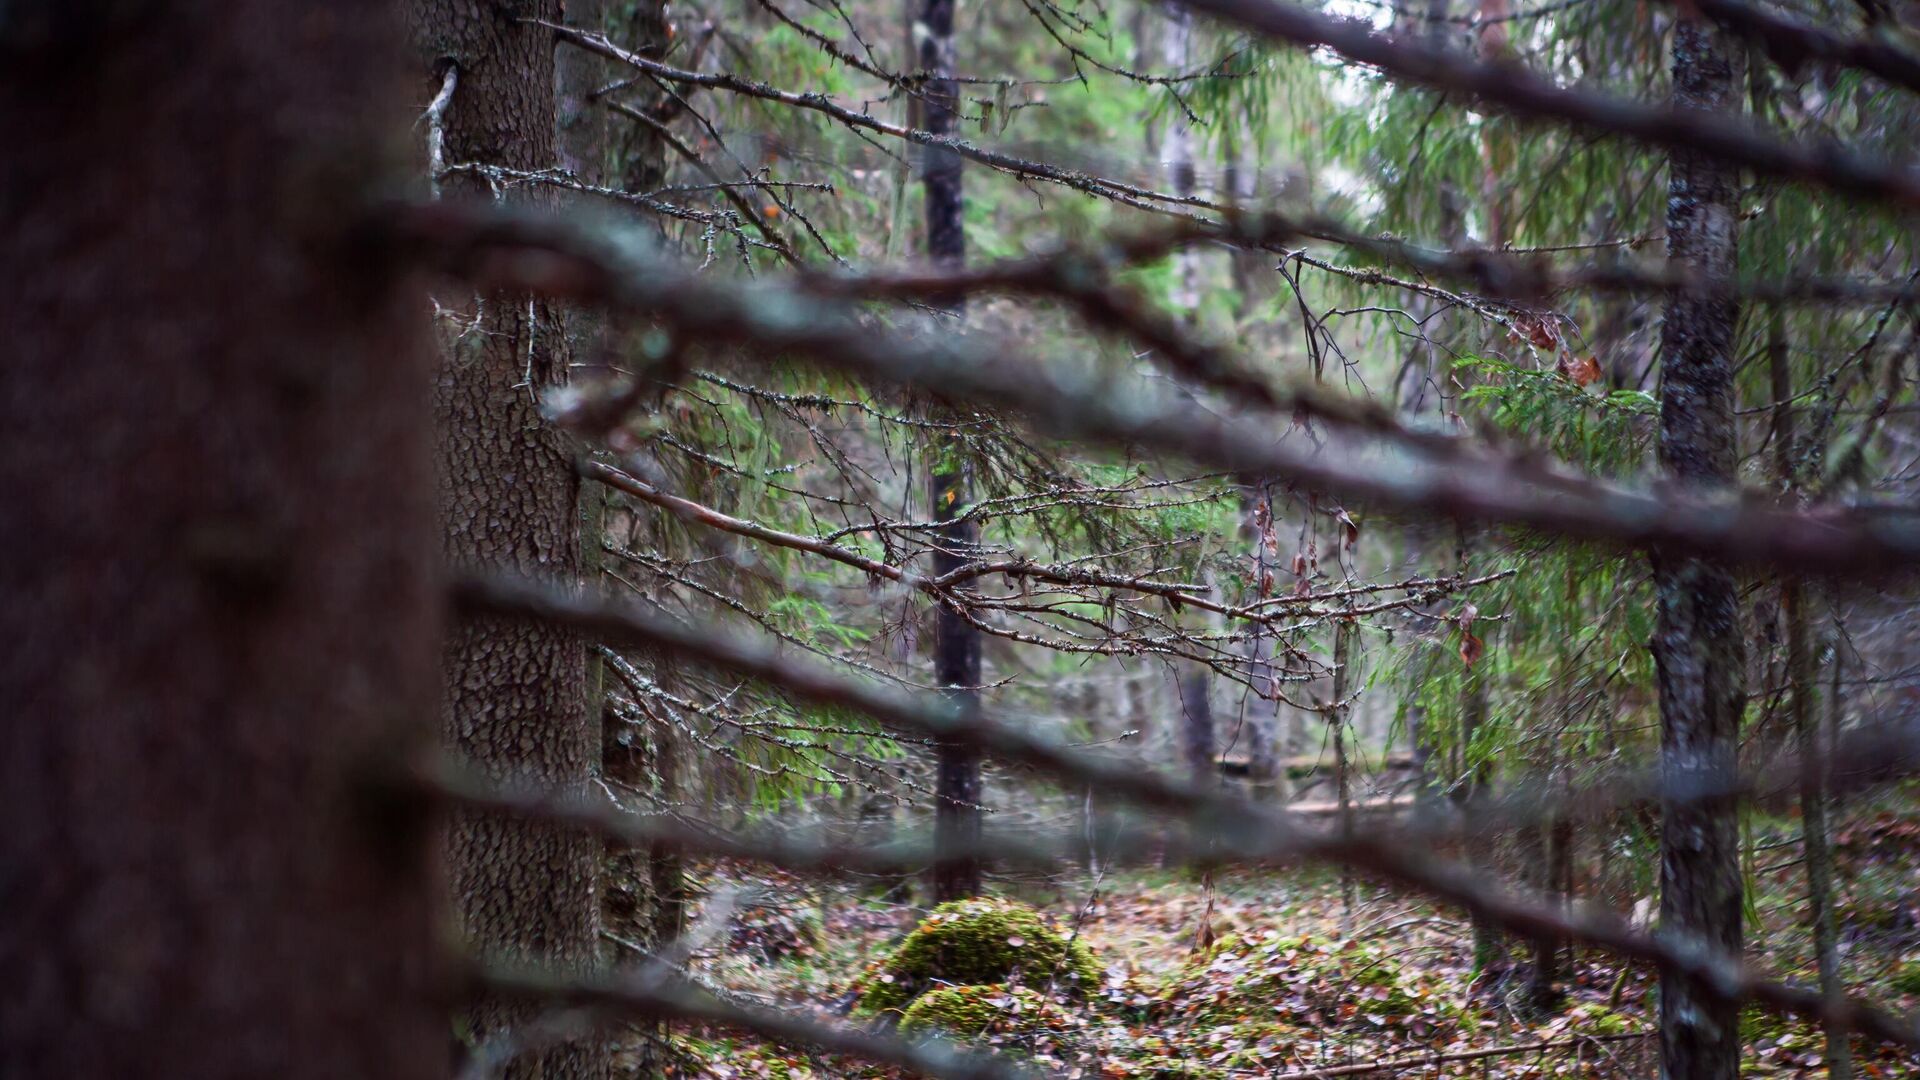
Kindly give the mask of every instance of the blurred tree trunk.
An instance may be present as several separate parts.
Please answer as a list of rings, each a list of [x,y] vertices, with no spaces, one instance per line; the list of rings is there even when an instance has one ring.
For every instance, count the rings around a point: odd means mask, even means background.
[[[427,747],[436,692],[440,595],[434,521],[428,363],[418,301],[364,230],[365,196],[391,189],[403,130],[400,29],[386,4],[360,0],[309,9],[251,0],[73,6],[58,37],[26,39],[33,12],[0,11],[0,140],[0,317],[8,343],[0,463],[0,696],[8,714],[0,735],[0,1076],[97,1080],[132,1077],[416,1080],[447,1074],[445,1014],[436,1007],[430,818],[377,783]]]
[[[649,192],[663,185],[667,171],[667,143],[659,131],[637,120],[620,124],[609,175],[618,179],[622,189],[632,192]],[[665,56],[672,39],[665,0],[600,0],[604,5],[605,30],[611,38],[637,54],[655,59]],[[662,92],[638,110],[663,124],[676,110],[676,103]],[[628,94],[647,89],[644,82],[629,90]]]
[[[1475,745],[1488,719],[1488,691],[1484,670],[1476,664],[1465,673],[1459,739],[1459,778],[1452,791],[1454,801],[1472,813],[1491,789],[1491,767],[1488,759]],[[1476,912],[1471,914],[1473,970],[1476,976],[1488,975],[1504,966],[1505,950],[1501,932],[1495,923]],[[1493,859],[1491,839],[1482,828],[1472,827],[1468,833],[1466,843],[1468,862],[1491,873]]]
[[[1744,657],[1735,580],[1726,566],[1657,549],[1652,556],[1658,609],[1653,651],[1657,666],[1665,774],[1680,785],[1709,774],[1721,782],[1736,769]],[[1668,299],[1662,342],[1660,460],[1667,473],[1681,485],[1716,486],[1733,482],[1736,461],[1732,377],[1738,302],[1715,296],[1676,293]],[[1737,956],[1741,948],[1743,911],[1736,808],[1729,798],[1663,804],[1661,925],[1669,931],[1687,934]],[[1708,280],[1731,280],[1737,264],[1738,171],[1694,154],[1677,153],[1671,159],[1667,227],[1669,260],[1675,270]],[[1661,972],[1659,1011],[1663,1076],[1693,1080],[1732,1080],[1739,1066],[1738,1006],[1698,980],[1670,968]],[[1673,37],[1674,106],[1728,113],[1736,78],[1733,51],[1703,19],[1681,16]]]
[[[594,17],[612,39],[641,56],[664,57],[672,39],[664,0],[595,0],[589,8],[575,8],[572,17],[580,22]],[[646,853],[646,881],[650,911],[648,945],[658,950],[676,940],[685,929],[689,897],[684,862],[677,850],[658,844]],[[619,138],[602,151],[602,164],[627,192],[648,192],[665,185],[669,167],[667,143],[660,131],[636,120],[619,125]],[[685,797],[686,770],[681,759],[682,734],[669,725],[654,725],[649,736],[651,776],[640,778],[640,786],[652,790],[663,807],[672,807]],[[672,691],[675,679],[668,656],[655,653],[651,665],[656,682]],[[665,121],[671,100],[662,95],[640,107],[643,114]]]
[[[571,442],[540,414],[539,395],[570,378],[564,314],[520,296],[494,296],[443,303],[444,358],[435,397],[447,558],[452,565],[576,583],[582,571],[579,493]],[[586,651],[576,633],[535,621],[484,616],[462,618],[451,630],[447,659],[446,738],[456,753],[493,778],[582,793],[601,753],[597,718],[589,711]],[[485,814],[462,813],[451,828],[447,855],[461,939],[477,953],[578,972],[597,966],[602,844],[583,832]],[[550,169],[557,163],[554,53],[551,32],[517,18],[560,19],[560,0],[539,0],[513,12],[484,0],[413,0],[414,38],[422,62],[419,95],[430,97],[449,63],[459,78],[446,115],[444,161],[528,170]],[[605,1075],[606,1055],[586,1039],[525,1053],[509,1069],[515,1077],[580,1077]],[[467,1018],[473,1040],[494,1040],[535,1016],[531,1006],[486,999]],[[447,198],[492,199],[486,180],[452,175],[441,184]],[[542,206],[554,202],[532,187],[516,197]]]
[[[1196,187],[1196,170],[1192,129],[1184,103],[1175,95],[1168,105],[1168,125],[1163,157],[1169,183],[1175,195],[1191,197]],[[1190,61],[1192,32],[1192,15],[1183,5],[1176,2],[1167,5],[1165,33],[1162,43],[1162,66],[1169,77],[1185,72]],[[1182,245],[1174,254],[1174,284],[1170,298],[1173,308],[1188,325],[1194,325],[1198,315],[1198,253],[1189,245]]]
[[[1809,598],[1803,582],[1789,578],[1781,587],[1781,617],[1785,624],[1788,721],[1804,761],[1822,760],[1803,773],[1801,787],[1803,844],[1808,886],[1808,922],[1812,931],[1819,984],[1822,994],[1835,999],[1842,994],[1833,899],[1832,862],[1828,828],[1826,748],[1820,738],[1820,723],[1813,708],[1814,656],[1809,640]],[[1772,400],[1776,411],[1773,435],[1776,479],[1786,499],[1797,504],[1800,498],[1795,465],[1798,433],[1790,363],[1790,353],[1783,314],[1776,310],[1770,319],[1768,349]],[[1852,1069],[1850,1035],[1843,1025],[1827,1024],[1825,1060],[1831,1080],[1850,1080]]]
[[[1270,656],[1271,646],[1263,624],[1255,623],[1251,627],[1247,649],[1248,673],[1254,689],[1241,691],[1241,721],[1239,737],[1247,743],[1250,792],[1258,800],[1284,799],[1287,782],[1278,751],[1281,724],[1278,674]],[[1243,522],[1252,552],[1251,567],[1252,589],[1244,602],[1267,598],[1278,587],[1277,542],[1273,525],[1273,503],[1270,484],[1249,484],[1242,488]]]
[[[940,522],[932,568],[937,577],[971,561],[977,540],[977,524],[964,516],[971,505],[970,469],[957,439],[952,447],[936,447],[928,469],[928,494],[935,522]],[[934,135],[955,134],[960,104],[955,74],[954,28],[956,0],[920,0],[917,40],[921,70],[930,76],[923,88],[925,128]],[[936,270],[957,270],[965,266],[965,245],[961,158],[948,149],[923,147],[926,255]],[[981,834],[981,765],[977,752],[956,742],[942,741],[937,747],[935,846],[938,851],[974,844]],[[969,715],[978,711],[982,664],[980,635],[961,615],[942,606],[935,610],[934,678]],[[975,896],[982,890],[982,868],[978,858],[938,859],[931,875],[935,903]],[[957,321],[964,316],[964,297],[955,295],[941,298],[935,304]]]
[[[1347,733],[1349,715],[1347,699],[1352,689],[1350,673],[1355,625],[1350,619],[1336,619],[1334,623],[1333,666],[1331,697],[1326,718],[1331,730],[1337,797],[1337,828],[1341,834],[1351,833],[1353,824],[1351,805],[1351,767],[1349,759]],[[1340,885],[1342,901],[1341,930],[1343,934],[1350,932],[1356,901],[1355,884],[1350,867],[1341,866]],[[1342,541],[1337,534],[1334,540],[1337,550]]]
[[[1182,755],[1192,784],[1213,787],[1217,782],[1215,726],[1211,708],[1209,689],[1210,678],[1203,669],[1183,675],[1179,682],[1179,696],[1183,721],[1181,732]]]

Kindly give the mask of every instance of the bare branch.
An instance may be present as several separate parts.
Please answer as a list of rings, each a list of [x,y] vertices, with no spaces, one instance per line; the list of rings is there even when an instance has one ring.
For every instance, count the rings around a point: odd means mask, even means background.
[[[1907,573],[1920,549],[1920,519],[1911,511],[1829,508],[1791,512],[1739,492],[1680,489],[1641,490],[1588,478],[1542,460],[1504,456],[1463,441],[1408,432],[1381,410],[1340,404],[1305,390],[1278,397],[1290,410],[1222,416],[1189,399],[1138,383],[1128,385],[1104,370],[1069,369],[955,335],[909,338],[860,323],[854,310],[806,298],[789,283],[707,281],[650,252],[616,247],[557,218],[443,204],[413,205],[398,216],[400,233],[436,252],[445,268],[496,286],[585,300],[651,313],[686,339],[753,346],[760,356],[802,356],[873,381],[913,384],[951,398],[1022,412],[1048,436],[1139,446],[1244,476],[1273,478],[1381,506],[1466,520],[1513,523],[1573,537],[1700,554],[1739,564],[1767,565],[1792,572],[1868,577]],[[1292,437],[1301,415],[1325,418],[1332,428],[1321,438]]]
[[[1909,91],[1920,92],[1920,57],[1880,37],[1849,37],[1805,21],[1759,8],[1740,0],[1686,0],[1696,10],[1743,37],[1762,46],[1771,60],[1790,75],[1797,75],[1809,61],[1858,69]],[[1674,8],[1682,7],[1680,0],[1667,0]]]
[[[994,1055],[962,1052],[941,1041],[910,1042],[848,1026],[815,1022],[791,1014],[724,1001],[682,980],[602,978],[572,981],[539,973],[482,965],[470,974],[476,985],[505,996],[555,1000],[624,1015],[712,1024],[758,1035],[778,1044],[811,1046],[828,1053],[848,1055],[947,1080],[1031,1080],[1032,1073]]]
[[[1910,210],[1920,209],[1920,175],[1907,165],[1867,157],[1834,142],[1789,144],[1749,124],[1701,112],[1653,106],[1557,84],[1516,64],[1483,63],[1455,51],[1414,39],[1396,39],[1378,32],[1367,22],[1324,15],[1281,0],[1180,0],[1186,7],[1303,48],[1326,48],[1356,63],[1372,66],[1399,81],[1465,95],[1519,117],[1612,134],[1665,150],[1708,155],[1768,176],[1810,183]]]

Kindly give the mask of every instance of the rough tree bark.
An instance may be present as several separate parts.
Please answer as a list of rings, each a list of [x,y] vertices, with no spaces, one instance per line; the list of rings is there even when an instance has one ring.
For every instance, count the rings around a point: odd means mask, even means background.
[[[575,582],[581,573],[579,489],[568,440],[540,415],[538,395],[568,378],[565,326],[560,313],[521,297],[494,296],[466,301],[441,317],[445,351],[434,398],[438,426],[446,554],[451,565]],[[492,778],[578,791],[588,784],[600,750],[597,724],[588,707],[586,650],[576,634],[538,622],[478,616],[451,627],[446,660],[445,736],[453,751]],[[448,860],[459,931],[470,949],[492,956],[576,971],[591,968],[598,957],[600,843],[581,832],[483,814],[462,814],[450,828]],[[459,79],[445,118],[444,161],[537,170],[556,163],[555,75],[551,33],[515,16],[559,20],[560,0],[537,0],[512,11],[484,0],[413,0],[414,37],[421,59],[419,94],[429,98],[449,63]],[[511,1067],[515,1077],[575,1077],[605,1074],[605,1056],[583,1039],[524,1054]],[[473,1040],[493,1039],[533,1015],[529,1007],[486,999],[467,1017]],[[484,181],[456,175],[443,183],[446,198],[492,198]]]
[[[427,396],[430,371],[418,308],[367,231],[360,195],[388,188],[400,159],[398,27],[385,4],[363,0],[296,10],[261,0],[72,6],[58,37],[29,38],[33,3],[0,11],[0,141],[0,310],[8,341],[0,462],[0,701],[0,815],[0,1075],[88,1080],[129,1077],[417,1080],[447,1073],[446,1021],[434,1002],[430,822],[377,781],[431,739],[440,605]]]
[[[1685,787],[1691,774],[1729,775],[1736,767],[1744,659],[1736,584],[1727,567],[1670,552],[1653,552],[1658,621],[1653,642],[1662,724],[1663,768],[1672,781]],[[1724,485],[1734,480],[1733,361],[1738,305],[1733,299],[1675,292],[1667,301],[1662,342],[1660,461],[1670,476],[1683,485]],[[1742,937],[1742,892],[1735,807],[1731,800],[1706,800],[1663,805],[1661,919],[1663,926],[1737,955]],[[1704,157],[1678,152],[1671,157],[1667,225],[1669,260],[1676,270],[1711,279],[1730,279],[1736,267],[1738,171]],[[1670,969],[1662,971],[1659,1000],[1662,1075],[1673,1080],[1733,1080],[1739,1067],[1738,1006],[1703,983]],[[1676,108],[1727,112],[1736,83],[1735,54],[1704,19],[1681,17],[1673,34],[1673,97]]]
[[[955,0],[922,0],[915,29],[921,70],[930,76],[922,91],[926,130],[936,135],[952,134],[956,129],[958,90],[953,78]],[[965,264],[962,159],[950,150],[930,146],[923,149],[927,257],[936,268],[957,269]],[[943,742],[937,746],[935,849],[972,845],[981,833],[979,755],[959,743]],[[932,573],[945,574],[970,560],[977,540],[977,526],[963,517],[971,499],[969,470],[957,446],[952,452],[937,450],[928,470],[928,491],[935,521],[941,522]],[[936,611],[934,677],[968,712],[977,711],[982,668],[980,635],[959,615],[940,606]],[[982,869],[978,859],[941,859],[933,867],[932,886],[935,903],[973,896],[982,890]],[[936,305],[958,320],[964,312],[962,296],[940,297]]]

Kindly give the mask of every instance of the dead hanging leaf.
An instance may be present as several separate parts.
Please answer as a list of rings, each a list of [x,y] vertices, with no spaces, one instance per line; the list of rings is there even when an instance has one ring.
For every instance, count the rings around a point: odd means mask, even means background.
[[[1340,509],[1335,517],[1343,524],[1345,535],[1345,546],[1349,551],[1356,545],[1360,534],[1359,527],[1346,510]]]
[[[1559,372],[1577,386],[1583,388],[1598,380],[1603,372],[1594,356],[1578,358],[1569,353],[1563,355],[1558,365]]]
[[[1307,560],[1304,553],[1296,552],[1291,565],[1292,572],[1296,577],[1300,577],[1305,574],[1307,567]]]
[[[956,501],[958,494],[958,489],[949,489],[944,494],[944,505],[951,506]]]
[[[1462,638],[1458,654],[1469,669],[1484,655],[1485,648],[1483,640],[1471,632],[1471,625],[1479,614],[1477,607],[1471,603],[1465,603],[1454,615],[1454,620],[1458,625]]]
[[[1259,594],[1262,599],[1270,597],[1273,592],[1275,580],[1271,569],[1263,569],[1259,589]]]
[[[1524,340],[1535,348],[1543,350],[1558,350],[1560,344],[1557,330],[1550,319],[1522,315],[1513,319],[1511,337],[1517,340]]]
[[[1459,655],[1467,667],[1471,668],[1484,654],[1484,643],[1482,639],[1463,627],[1461,632],[1462,640],[1459,650]]]

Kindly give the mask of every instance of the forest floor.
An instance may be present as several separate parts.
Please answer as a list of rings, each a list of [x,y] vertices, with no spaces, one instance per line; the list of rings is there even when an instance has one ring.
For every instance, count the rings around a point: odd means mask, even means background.
[[[1109,874],[994,880],[990,891],[1036,906],[1091,951],[1105,973],[1102,987],[1074,1001],[1036,996],[1052,973],[1027,971],[981,998],[988,1014],[973,1042],[1024,1058],[1043,1074],[1209,1080],[1237,1077],[1650,1077],[1658,1074],[1650,1019],[1654,973],[1584,949],[1572,956],[1558,1006],[1528,1011],[1526,949],[1516,945],[1510,967],[1473,977],[1470,926],[1462,915],[1360,883],[1349,913],[1338,877],[1321,868],[1218,872],[1206,881],[1188,872],[1135,869]],[[702,900],[690,937],[697,976],[745,1001],[804,1011],[831,1022],[857,1021],[861,980],[927,912],[875,899],[875,889],[814,883],[762,870],[718,864],[698,872]],[[1836,835],[1844,960],[1850,987],[1897,1011],[1920,1008],[1920,806],[1860,815]],[[1793,921],[1804,887],[1790,821],[1756,832],[1749,942],[1758,964],[1794,979],[1811,977],[1805,934]],[[892,1076],[894,1072],[716,1031],[677,1035],[674,1075],[730,1078]],[[1825,1076],[1823,1038],[1814,1026],[1749,1011],[1742,1022],[1746,1076]],[[1856,1076],[1920,1078],[1920,1055],[1856,1041]]]

